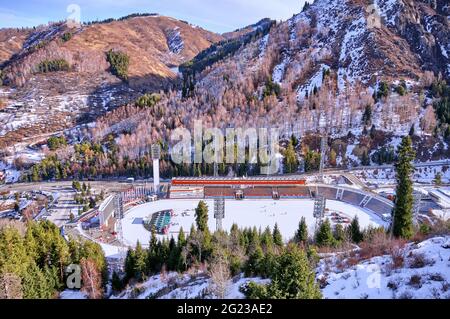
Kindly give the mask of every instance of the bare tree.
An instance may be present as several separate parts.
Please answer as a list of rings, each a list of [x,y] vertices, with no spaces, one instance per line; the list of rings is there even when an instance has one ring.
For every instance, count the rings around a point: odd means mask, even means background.
[[[230,267],[228,260],[225,256],[218,256],[211,262],[210,267],[209,273],[211,280],[211,284],[209,288],[218,298],[223,299],[226,297],[229,287],[231,278]]]
[[[102,298],[103,294],[101,283],[101,276],[100,272],[95,264],[92,260],[88,259],[81,259],[82,276],[83,284],[82,291],[86,292],[90,299],[98,299]]]

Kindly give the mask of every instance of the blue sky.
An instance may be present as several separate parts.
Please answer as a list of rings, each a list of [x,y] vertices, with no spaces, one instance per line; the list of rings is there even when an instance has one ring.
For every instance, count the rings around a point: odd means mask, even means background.
[[[267,17],[278,20],[284,20],[289,18],[294,14],[300,12],[305,0],[115,0],[39,0],[0,0],[0,28],[11,27],[33,26],[53,21],[65,20],[71,13],[66,12],[70,4],[76,4],[80,9],[81,21],[89,21],[105,19],[112,17],[117,18],[131,13],[140,12],[157,13],[188,21],[212,31],[219,32],[230,31],[256,22],[262,18]]]

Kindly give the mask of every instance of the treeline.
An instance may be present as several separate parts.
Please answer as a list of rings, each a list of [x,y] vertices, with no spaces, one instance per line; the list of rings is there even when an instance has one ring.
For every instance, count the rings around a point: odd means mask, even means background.
[[[160,15],[157,13],[134,13],[118,18],[119,19],[112,18],[108,18],[108,19],[92,21],[84,23],[86,25],[103,24],[110,23],[116,21],[121,21],[132,18],[137,17],[156,16]]]
[[[106,262],[101,248],[98,244],[88,241],[83,242],[72,240],[68,242],[61,236],[59,228],[49,221],[44,222],[23,224],[19,226],[7,226],[0,230],[0,298],[13,299],[45,299],[58,297],[58,292],[67,288],[67,281],[73,272],[66,272],[66,268],[70,265],[80,265],[81,273],[83,283],[82,288],[91,298],[101,298],[108,278]]]
[[[438,100],[433,105],[435,110],[436,116],[438,120],[438,125],[436,126],[435,133],[444,136],[447,140],[450,136],[450,87],[444,80],[440,80],[442,81],[437,81],[432,85],[431,90],[433,97]]]
[[[37,71],[40,73],[45,73],[61,71],[68,71],[70,70],[70,66],[68,62],[66,60],[62,59],[58,59],[54,60],[45,60],[41,62],[37,65]]]

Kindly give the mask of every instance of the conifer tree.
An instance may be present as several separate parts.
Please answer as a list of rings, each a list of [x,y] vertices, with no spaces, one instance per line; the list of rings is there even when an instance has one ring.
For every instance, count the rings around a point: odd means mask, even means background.
[[[270,277],[271,283],[266,286],[257,284],[250,284],[245,292],[247,298],[270,299],[318,299],[322,298],[319,286],[315,281],[315,274],[304,251],[295,246],[289,246],[283,250],[282,254],[276,258]]]
[[[208,231],[208,208],[207,204],[203,201],[200,201],[195,211],[195,216],[196,220],[197,228],[199,231],[204,232]]]
[[[342,225],[343,224],[337,224],[335,227],[334,231],[334,235],[335,239],[338,243],[342,243],[345,239],[345,231]]]
[[[281,247],[282,245],[283,247],[283,240],[282,235],[280,231],[277,223],[276,222],[273,232],[273,240],[274,244]]]
[[[299,243],[306,244],[308,240],[308,228],[307,226],[305,217],[302,217],[300,223],[299,222],[299,227],[295,235],[294,240],[296,243],[301,244]]]
[[[334,245],[335,241],[331,227],[331,225],[328,219],[327,219],[323,222],[322,222],[317,232],[315,237],[316,243],[318,246],[322,246],[329,247]]]
[[[138,280],[140,281],[145,280],[146,266],[146,253],[143,249],[142,246],[139,241],[138,241],[136,246],[134,260],[134,277]]]
[[[363,239],[363,235],[360,229],[359,220],[357,216],[355,216],[351,223],[350,228],[350,232],[351,238],[354,243],[360,243]]]
[[[409,239],[413,236],[413,189],[411,177],[414,171],[413,162],[415,158],[415,152],[412,147],[412,142],[410,137],[406,135],[403,139],[398,149],[398,159],[395,165],[396,169],[396,178],[397,182],[396,195],[393,212],[392,232],[395,237],[399,237]]]

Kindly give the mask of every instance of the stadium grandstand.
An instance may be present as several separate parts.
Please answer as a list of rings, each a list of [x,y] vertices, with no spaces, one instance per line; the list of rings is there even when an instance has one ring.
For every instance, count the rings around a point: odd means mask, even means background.
[[[206,178],[173,178],[171,185],[169,195],[171,199],[195,198],[197,199],[223,197],[229,199],[261,199],[300,198],[309,198],[310,194],[307,188],[305,190],[306,180],[293,177],[260,177],[238,178],[204,177]]]
[[[372,211],[382,217],[390,216],[393,205],[392,202],[375,194],[343,186],[323,185],[307,185],[306,180],[296,177],[259,177],[237,178],[212,177],[196,178],[173,178],[169,192],[169,199],[209,199],[220,198],[241,200],[246,199],[311,199],[318,195],[322,196],[328,200],[336,200]]]

